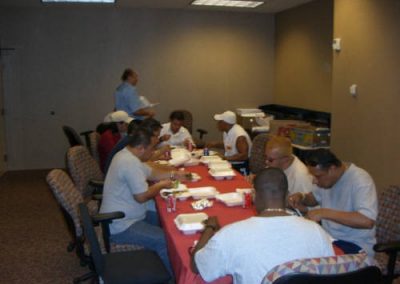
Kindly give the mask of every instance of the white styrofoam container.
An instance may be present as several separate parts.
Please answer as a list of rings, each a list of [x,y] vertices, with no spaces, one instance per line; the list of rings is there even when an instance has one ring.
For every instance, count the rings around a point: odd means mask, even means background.
[[[190,213],[188,214],[179,214],[174,220],[175,223],[178,229],[187,235],[196,233],[198,231],[204,230],[204,226],[203,221],[207,219],[208,215],[205,213]]]
[[[229,192],[231,193],[220,194],[216,196],[216,198],[217,200],[222,202],[229,207],[242,205],[243,203],[244,197],[243,199],[243,194],[242,194],[235,192]]]
[[[217,188],[210,186],[206,186],[208,187],[203,187],[189,188],[188,190],[190,193],[193,199],[213,198],[219,193],[216,189]]]

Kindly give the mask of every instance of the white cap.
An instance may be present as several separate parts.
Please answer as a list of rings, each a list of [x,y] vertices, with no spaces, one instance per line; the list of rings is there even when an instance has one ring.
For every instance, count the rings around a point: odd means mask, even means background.
[[[128,116],[128,114],[124,111],[115,111],[117,112],[113,112],[106,115],[104,119],[104,122],[108,123],[111,122],[124,122],[128,124],[133,120],[133,118]]]
[[[224,113],[220,114],[216,114],[214,115],[214,119],[218,121],[223,121],[230,124],[236,124],[236,114],[234,112],[230,111],[225,111]]]

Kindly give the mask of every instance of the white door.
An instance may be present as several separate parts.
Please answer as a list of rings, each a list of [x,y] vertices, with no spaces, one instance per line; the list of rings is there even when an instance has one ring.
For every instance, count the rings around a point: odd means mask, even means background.
[[[3,65],[2,61],[1,50],[0,51],[0,176],[4,173],[5,173],[7,169],[6,150],[5,140],[6,134],[4,115],[5,113],[4,99],[3,92],[4,94],[3,75]]]

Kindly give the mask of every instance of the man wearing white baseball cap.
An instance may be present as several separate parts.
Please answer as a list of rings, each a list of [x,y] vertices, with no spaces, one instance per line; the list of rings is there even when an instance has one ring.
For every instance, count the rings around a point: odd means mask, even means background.
[[[129,123],[133,122],[133,118],[128,116],[128,114],[124,111],[116,111],[105,115],[104,122],[111,124],[108,130],[104,131],[101,135],[98,144],[98,150],[101,170],[104,170],[104,166],[108,156],[112,149],[118,142],[122,137],[126,135]]]
[[[240,125],[236,124],[236,114],[231,111],[226,111],[222,113],[214,115],[214,118],[217,122],[217,127],[219,131],[223,132],[223,142],[208,143],[207,146],[210,147],[219,147],[224,148],[225,152],[223,157],[230,162],[234,168],[241,171],[245,170],[247,173],[248,167],[248,159],[250,154],[252,142],[248,134]]]

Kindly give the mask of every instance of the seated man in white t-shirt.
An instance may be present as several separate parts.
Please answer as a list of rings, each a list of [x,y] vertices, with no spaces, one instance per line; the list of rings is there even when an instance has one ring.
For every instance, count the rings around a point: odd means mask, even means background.
[[[292,215],[285,210],[286,198],[288,194],[286,177],[282,170],[275,168],[266,168],[259,173],[255,179],[256,198],[255,203],[258,215],[226,226],[220,230],[216,217],[211,217],[206,221],[204,230],[192,254],[192,269],[195,273],[199,273],[205,281],[209,282],[226,275],[232,275],[234,284],[260,283],[269,270],[276,266],[285,262],[297,259],[330,256],[334,255],[330,237],[318,224],[300,217]]]
[[[371,256],[374,254],[373,247],[376,241],[375,236],[375,223],[378,212],[378,205],[376,189],[372,177],[364,170],[351,163],[343,162],[336,157],[330,150],[324,149],[319,149],[310,152],[306,157],[305,162],[310,172],[314,176],[315,185],[312,191],[306,194],[302,193],[296,193],[290,196],[288,201],[291,206],[306,212],[308,218],[317,222],[321,222],[324,229],[328,232],[336,239],[347,242],[353,243],[357,246],[348,250],[347,248],[343,249],[346,253],[356,253],[361,248],[365,250]],[[310,208],[318,205],[321,207],[316,209]]]
[[[189,148],[191,148],[195,146],[191,135],[187,129],[183,126],[184,122],[184,113],[181,111],[174,111],[169,115],[170,122],[162,125],[161,133],[159,138],[161,143],[160,144],[161,146],[167,144],[171,146],[183,146]]]
[[[224,158],[232,163],[233,167],[238,170],[242,171],[242,169],[248,170],[248,157],[249,159],[252,144],[251,140],[248,134],[240,125],[236,124],[237,119],[235,113],[231,111],[226,111],[221,114],[215,114],[214,118],[217,122],[217,126],[219,131],[223,132],[223,142],[215,142],[207,143],[207,147],[213,147],[224,148]]]
[[[279,136],[271,136],[271,137],[266,144],[265,148],[266,164],[267,167],[276,167],[282,169],[286,175],[288,180],[288,189],[290,195],[297,192],[307,193],[311,191],[313,186],[312,181],[313,179],[307,168],[301,160],[296,157],[293,153],[291,142],[287,137]]]

